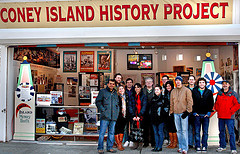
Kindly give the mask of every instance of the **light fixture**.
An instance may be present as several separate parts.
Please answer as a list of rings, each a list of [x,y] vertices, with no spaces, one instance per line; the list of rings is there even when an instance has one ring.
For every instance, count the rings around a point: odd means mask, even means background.
[[[195,57],[195,61],[201,61],[201,55],[200,57],[199,55]]]
[[[136,49],[135,47],[134,54],[138,54],[138,51]]]

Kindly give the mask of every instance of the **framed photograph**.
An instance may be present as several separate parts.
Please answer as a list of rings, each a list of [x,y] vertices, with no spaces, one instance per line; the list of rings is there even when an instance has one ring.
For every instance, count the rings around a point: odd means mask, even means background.
[[[111,63],[112,59],[111,55],[111,51],[97,51],[97,70],[98,72],[111,73]]]
[[[196,76],[201,76],[202,68],[196,68]]]
[[[187,67],[186,70],[188,72],[190,72],[190,74],[193,74],[193,67]]]
[[[188,84],[188,79],[190,75],[190,72],[181,72],[177,74],[183,78],[183,84],[186,85]]]
[[[145,79],[149,77],[153,79],[153,86],[155,83],[155,77],[154,73],[141,73],[141,83],[143,87],[145,84]]]
[[[64,51],[63,54],[63,72],[77,72],[77,51]]]
[[[238,52],[238,46],[233,46],[233,70],[238,70],[238,66],[239,68],[238,63],[238,55],[239,57]]]
[[[81,51],[80,54],[80,62],[81,60],[80,68],[80,72],[94,72],[94,51]]]
[[[185,72],[185,66],[173,66],[173,72],[179,72],[177,73],[181,72]]]
[[[175,85],[175,79],[177,76],[177,72],[159,72],[159,78],[161,87],[163,83],[162,82],[162,78],[165,74],[166,75],[169,77],[169,80],[173,81]]]

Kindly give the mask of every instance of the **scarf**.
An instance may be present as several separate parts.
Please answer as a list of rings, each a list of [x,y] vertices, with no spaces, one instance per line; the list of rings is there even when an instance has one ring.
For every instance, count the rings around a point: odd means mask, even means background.
[[[137,93],[135,99],[136,97],[136,105],[137,111],[136,109],[136,114],[137,116],[140,112],[141,110],[141,104],[140,95],[137,95]],[[140,124],[138,120],[137,122],[137,128],[141,127],[140,126]]]
[[[121,96],[122,100],[122,114],[125,119],[126,117],[126,99],[125,95],[123,95]]]

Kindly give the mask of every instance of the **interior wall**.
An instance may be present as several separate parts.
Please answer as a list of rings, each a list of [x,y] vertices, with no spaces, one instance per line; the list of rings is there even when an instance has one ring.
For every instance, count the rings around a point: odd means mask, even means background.
[[[159,52],[158,60],[159,70],[157,71],[162,72],[172,72],[173,70],[173,66],[185,66],[185,72],[187,67],[193,67],[193,75],[197,77],[197,78],[201,76],[196,76],[196,69],[198,68],[202,68],[202,61],[206,59],[206,57],[205,55],[209,49],[211,56],[210,58],[214,60],[214,62],[215,68],[217,73],[219,73],[219,51],[221,47],[209,47],[211,48],[206,47],[202,47],[198,46],[200,47],[184,47],[177,49],[161,49]],[[183,60],[181,61],[176,61],[176,58],[177,54],[183,54]],[[166,61],[162,61],[162,55],[167,55],[167,59]],[[201,56],[201,61],[196,61],[196,56]]]

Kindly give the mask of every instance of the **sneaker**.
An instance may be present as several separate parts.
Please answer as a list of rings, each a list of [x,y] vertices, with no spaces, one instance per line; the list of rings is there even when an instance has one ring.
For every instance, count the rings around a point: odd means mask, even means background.
[[[207,148],[205,147],[202,148],[202,153],[206,153],[207,152]]]
[[[226,151],[226,148],[219,147],[215,150],[218,152]]]
[[[197,153],[201,153],[201,148],[199,147],[197,147],[196,150]]]
[[[166,138],[163,143],[165,145],[169,144],[168,143],[168,140]]]
[[[231,154],[237,154],[237,150],[231,150]]]
[[[123,146],[124,147],[128,147],[129,145],[129,141],[126,141]]]
[[[134,145],[132,141],[129,142],[129,147],[131,147],[131,149]]]
[[[182,149],[181,148],[177,150],[178,153],[182,153]]]
[[[183,154],[187,154],[187,151],[183,150],[182,153]]]

